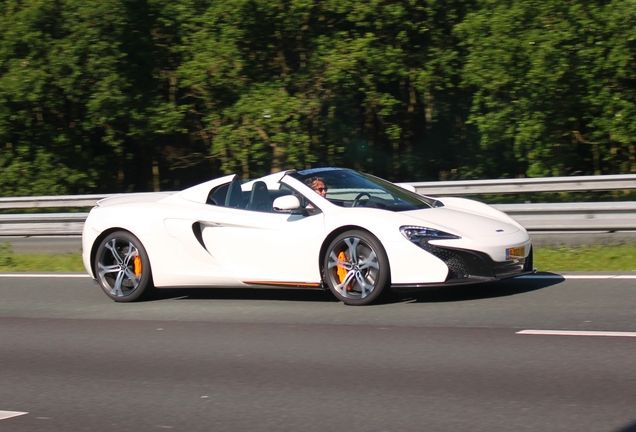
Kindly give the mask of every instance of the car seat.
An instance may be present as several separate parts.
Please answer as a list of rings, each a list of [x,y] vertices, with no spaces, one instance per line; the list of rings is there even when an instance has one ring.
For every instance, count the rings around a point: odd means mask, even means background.
[[[244,203],[242,195],[241,181],[237,179],[231,182],[229,186],[225,201],[225,207],[236,208],[244,208]]]
[[[253,185],[251,190],[249,202],[248,203],[246,209],[259,211],[266,212],[273,212],[272,200],[266,185],[263,181],[256,181]]]

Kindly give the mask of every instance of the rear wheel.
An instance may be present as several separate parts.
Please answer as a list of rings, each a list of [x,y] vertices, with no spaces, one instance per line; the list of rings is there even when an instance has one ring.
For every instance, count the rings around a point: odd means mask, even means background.
[[[149,294],[153,287],[149,260],[146,252],[140,241],[130,233],[123,231],[118,231],[106,236],[98,248],[95,259],[95,269],[100,286],[109,297],[117,302],[131,302],[137,300]]]
[[[380,242],[372,235],[364,231],[352,230],[344,233],[335,238],[328,248],[325,258],[323,272],[325,281],[334,295],[340,300],[349,305],[366,305],[377,299],[384,292],[389,290],[390,273],[387,256]]]

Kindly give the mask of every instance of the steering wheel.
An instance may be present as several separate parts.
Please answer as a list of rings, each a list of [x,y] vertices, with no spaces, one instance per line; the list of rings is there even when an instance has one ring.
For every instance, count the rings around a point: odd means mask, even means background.
[[[367,195],[368,199],[371,199],[371,197],[369,193],[363,192],[361,193],[359,193],[353,201],[352,206],[353,207],[359,206],[358,205],[359,203],[361,198]]]

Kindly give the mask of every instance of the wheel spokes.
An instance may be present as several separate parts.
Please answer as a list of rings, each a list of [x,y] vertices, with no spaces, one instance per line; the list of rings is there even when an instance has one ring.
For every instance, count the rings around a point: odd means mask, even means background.
[[[331,251],[330,255],[330,259],[328,263],[328,269],[330,269],[336,267],[343,268],[348,271],[352,269],[353,269],[353,264],[349,261],[342,260],[338,258],[334,251]]]
[[[379,265],[377,257],[374,251],[370,249],[370,253],[368,257],[359,264],[359,267],[361,270],[366,269],[371,267],[379,270]]]
[[[358,261],[357,254],[357,245],[359,244],[360,240],[361,239],[356,238],[350,239],[352,238],[345,238],[344,241],[348,248],[349,255],[349,259],[352,263],[356,263]]]
[[[367,279],[363,276],[361,272],[357,271],[355,275],[356,280],[361,288],[361,297],[365,297],[372,292],[374,288],[374,284],[369,284],[367,283]]]
[[[100,263],[98,263],[99,269],[99,276],[103,278],[106,274],[119,272],[120,270],[120,266],[118,265],[112,265],[106,266]]]
[[[356,276],[356,272],[355,270],[351,270],[350,272],[349,270],[341,283],[335,286],[338,291],[341,292],[342,295],[346,296],[347,292],[347,288]]]
[[[119,271],[117,275],[115,283],[113,289],[111,290],[111,294],[116,296],[121,297],[124,295],[122,288],[122,281],[123,283],[125,273],[123,271]]]
[[[110,252],[111,260],[107,260],[105,255],[102,261],[98,263],[100,277],[110,289],[109,291],[112,296],[122,297],[131,293],[138,287],[141,277],[141,273],[137,275],[134,268],[130,268],[135,262],[135,258],[139,256],[139,252],[132,242],[128,241],[127,245],[118,247],[118,242],[122,240],[114,238],[103,246]],[[107,264],[109,261],[114,263]],[[110,279],[112,283],[107,282]],[[111,278],[107,278],[110,274]]]
[[[344,239],[329,253],[329,261],[326,268],[330,270],[330,275],[334,287],[338,293],[344,297],[355,298],[364,298],[370,294],[374,290],[376,281],[375,274],[380,268],[379,262],[375,252],[367,243],[356,237],[349,237]],[[347,258],[342,259],[343,255]],[[344,275],[342,273],[346,271]]]
[[[113,239],[104,246],[110,251],[112,255],[115,260],[120,266],[124,264],[124,260],[120,255],[116,247],[116,239]]]

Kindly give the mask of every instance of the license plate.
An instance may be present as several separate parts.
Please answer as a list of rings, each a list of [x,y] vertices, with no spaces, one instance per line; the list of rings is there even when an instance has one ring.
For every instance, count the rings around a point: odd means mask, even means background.
[[[525,246],[521,246],[519,247],[507,248],[506,251],[506,259],[515,259],[524,258],[525,256]]]

